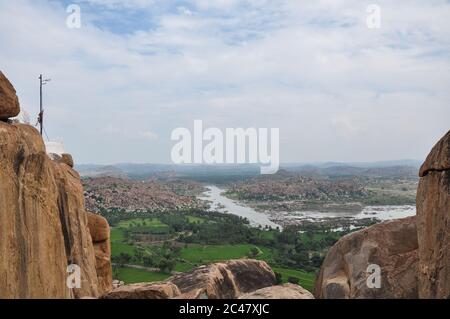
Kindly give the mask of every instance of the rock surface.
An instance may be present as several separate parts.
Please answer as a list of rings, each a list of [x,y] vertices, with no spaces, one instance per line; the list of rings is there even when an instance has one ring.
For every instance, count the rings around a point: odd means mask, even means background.
[[[98,281],[99,293],[104,294],[112,290],[113,286],[112,279],[111,254],[110,233],[110,228],[106,219],[101,216],[96,214],[88,213],[88,225],[92,239],[93,245],[94,245],[96,270]]]
[[[48,153],[48,155],[52,161],[62,164],[65,164],[72,168],[74,167],[74,162],[72,156],[72,155],[65,153],[61,154],[61,155],[53,153]]]
[[[55,180],[58,190],[58,196],[57,201],[64,239],[67,261],[68,264],[76,264],[82,269],[81,284],[81,288],[73,290],[75,297],[92,296],[99,296],[97,274],[95,264],[95,253],[88,225],[87,214],[84,208],[84,201],[83,190],[78,173],[68,166],[62,163],[52,162],[55,176]]]
[[[242,295],[239,299],[314,299],[314,296],[308,291],[300,286],[288,283],[288,284],[281,285],[263,288],[247,294]]]
[[[152,284],[137,284],[121,286],[106,294],[102,298],[109,299],[139,298],[154,299],[165,299],[169,298],[186,299],[235,299],[244,294],[250,292],[266,287],[274,285],[276,281],[274,273],[268,265],[263,261],[247,259],[239,259],[198,267],[190,272],[177,275],[170,278],[164,282]]]
[[[121,286],[106,294],[101,298],[106,299],[168,299],[173,298],[180,295],[180,291],[177,286],[169,282],[165,282],[161,283],[141,283]]]
[[[450,169],[450,130],[433,148],[423,164],[420,169],[419,176],[422,177],[426,176],[430,171],[444,171]]]
[[[421,167],[419,172],[420,180],[417,193],[417,216],[379,224],[346,236],[331,248],[323,264],[316,284],[315,295],[319,298],[429,298],[450,299],[450,130],[433,148]],[[369,263],[378,264],[381,268],[382,288],[368,288],[366,284],[367,273],[366,268]]]
[[[54,161],[47,156],[42,138],[36,129],[28,125],[0,122],[0,298],[67,298],[96,297],[103,291],[96,272],[96,257],[84,205],[83,191],[79,175],[68,165]],[[71,264],[77,264],[81,270],[81,289],[69,289],[66,284],[68,275],[66,267]],[[109,254],[108,249],[104,248],[104,254]],[[100,229],[95,235],[104,231]]]
[[[422,298],[442,298],[446,299],[450,298],[450,130],[436,145],[432,150],[422,167],[420,173],[421,178],[419,184],[417,196],[417,225],[419,245],[419,296]]]
[[[63,154],[62,155],[61,162],[67,165],[72,168],[74,167],[74,162],[72,156],[69,154],[65,153]]]
[[[190,272],[178,275],[170,278],[170,282],[174,283],[180,290],[182,294],[179,298],[194,299],[200,298],[215,299],[234,299],[238,297],[242,294],[273,285],[276,283],[275,274],[266,262],[262,261],[247,259],[240,259],[238,260],[232,260],[221,263],[217,263],[197,268]]]
[[[339,298],[418,298],[418,281],[417,277],[418,263],[417,249],[418,245],[415,217],[405,218],[381,223],[345,236],[338,241],[329,251],[324,261],[316,284],[315,293],[316,298],[334,299]],[[381,288],[369,288],[367,281],[370,275],[367,268],[373,264],[379,265],[381,269]]]
[[[16,91],[13,86],[0,70],[0,120],[4,121],[10,118],[15,117],[20,113],[20,109],[19,102],[18,98],[16,94]]]
[[[58,191],[53,170],[53,164],[46,154],[44,144],[37,130],[29,126],[19,124],[15,125],[0,122],[0,294],[0,298],[72,298],[72,293],[66,286],[66,273],[67,261],[58,203]]]

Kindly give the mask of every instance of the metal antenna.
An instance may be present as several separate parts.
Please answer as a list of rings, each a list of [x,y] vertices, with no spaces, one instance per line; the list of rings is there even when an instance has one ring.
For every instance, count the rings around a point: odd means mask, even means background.
[[[43,79],[43,77],[41,73],[39,77],[40,83],[40,111],[38,117],[38,123],[40,126],[40,132],[41,136],[43,135],[44,127],[44,118],[43,99],[43,89],[42,91],[43,85],[44,85],[51,81],[51,79]]]

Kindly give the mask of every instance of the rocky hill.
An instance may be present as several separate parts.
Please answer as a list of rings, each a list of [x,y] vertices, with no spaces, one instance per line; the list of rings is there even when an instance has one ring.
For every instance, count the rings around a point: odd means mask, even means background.
[[[17,115],[19,108],[18,100],[14,88],[0,71],[0,263],[0,298],[78,298],[88,296],[97,297],[111,288],[111,268],[107,247],[96,249],[98,239],[106,240],[106,235],[100,232],[108,227],[106,221],[88,217],[84,207],[83,190],[78,173],[72,169],[73,163],[70,155],[48,157],[42,137],[36,129],[28,125],[10,123],[8,119]],[[69,289],[66,282],[68,276],[67,269],[68,265],[78,265],[81,270],[81,287],[77,289]],[[99,252],[103,250],[107,252],[99,259]],[[98,264],[101,259],[103,264]]]
[[[195,190],[199,193],[203,190],[199,184],[192,182],[166,182],[154,180],[135,180],[113,177],[99,177],[97,178],[86,178],[82,180],[85,192],[84,192],[87,209],[92,211],[123,210],[128,212],[145,211],[158,211],[162,212],[180,209],[203,208],[205,204],[191,194],[187,194],[188,189]],[[177,192],[176,186],[182,190]]]
[[[450,299],[450,130],[435,146],[420,169],[420,181],[417,194],[417,216],[378,224],[363,230],[348,235],[339,240],[330,250],[324,261],[316,285],[315,294],[317,298],[439,298]],[[379,265],[381,272],[381,284],[379,288],[366,284],[371,274],[368,270],[369,265]]]

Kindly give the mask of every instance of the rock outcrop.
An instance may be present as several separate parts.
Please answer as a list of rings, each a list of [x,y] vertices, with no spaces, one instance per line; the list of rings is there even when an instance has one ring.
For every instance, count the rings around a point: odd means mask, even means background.
[[[92,296],[99,296],[94,247],[88,226],[87,212],[84,209],[84,203],[83,190],[78,173],[65,164],[53,162],[53,170],[58,192],[57,202],[64,240],[67,260],[68,265],[74,264],[79,266],[82,272],[81,281],[81,288],[73,290],[75,297]]]
[[[102,294],[109,292],[113,288],[112,281],[111,252],[110,235],[110,228],[106,219],[101,216],[96,214],[88,213],[88,225],[92,239],[93,245],[94,245],[96,270],[98,281],[99,293]]]
[[[17,116],[20,112],[19,100],[16,94],[16,91],[13,86],[0,70],[0,121],[4,121]]]
[[[164,282],[162,283],[141,283],[121,286],[121,287],[115,289],[102,297],[104,299],[170,299],[179,296],[181,293],[177,286],[172,283],[168,282]]]
[[[43,142],[38,132],[32,127],[20,124],[12,125],[0,121],[0,298],[69,298],[73,295],[66,285],[66,273],[67,261],[58,203],[58,191],[53,170],[54,165],[46,154]]]
[[[340,239],[329,251],[324,261],[316,284],[315,293],[316,298],[334,299],[339,298],[418,298],[418,281],[417,277],[418,261],[417,250],[418,246],[415,216],[402,219],[385,222],[370,227],[347,235]],[[366,283],[371,273],[367,267],[374,264],[381,268],[381,287],[376,289]]]
[[[169,280],[179,288],[182,294],[179,298],[194,299],[234,299],[245,293],[269,286],[275,285],[276,281],[275,274],[266,262],[262,261],[247,259],[241,259],[237,260],[232,260],[221,263],[217,263],[197,268],[190,272],[174,276]]]
[[[420,180],[417,195],[417,224],[419,247],[419,296],[422,298],[450,298],[450,130],[435,146],[420,169]]]
[[[308,291],[300,286],[293,284],[288,283],[288,284],[281,285],[263,288],[247,294],[242,295],[239,299],[314,299],[314,296]]]
[[[163,282],[151,284],[141,284],[125,285],[115,289],[103,296],[106,299],[140,298],[157,299],[177,298],[178,299],[235,299],[246,293],[252,292],[259,289],[275,285],[276,281],[275,275],[266,262],[262,261],[247,259],[238,259],[199,267],[187,273],[176,275]]]
[[[0,120],[0,298],[67,298],[98,297],[106,288],[107,284],[103,276],[97,276],[96,255],[88,224],[88,216],[84,208],[83,190],[78,173],[71,168],[70,164],[63,161],[52,160],[46,153],[45,145],[38,131],[29,125],[7,123]],[[8,81],[0,73],[0,113],[13,116],[18,105],[14,90]],[[68,288],[68,265],[76,265],[80,267],[81,288]],[[91,227],[96,236],[104,231],[106,227],[102,220],[101,230]],[[102,245],[101,253],[109,254],[109,246]],[[14,106],[12,111],[6,111],[5,105]]]
[[[435,298],[446,299],[450,298],[450,131],[434,146],[420,170],[420,180],[417,193],[417,216],[378,224],[361,231],[350,234],[339,240],[329,251],[321,269],[316,285],[315,296],[319,298]],[[369,288],[365,281],[368,275],[367,268],[369,264],[378,264],[381,269],[381,288]]]

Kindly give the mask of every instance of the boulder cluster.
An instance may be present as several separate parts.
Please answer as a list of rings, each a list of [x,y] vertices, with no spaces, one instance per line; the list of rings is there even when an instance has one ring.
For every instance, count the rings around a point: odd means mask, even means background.
[[[42,137],[36,129],[28,125],[7,121],[20,112],[19,103],[13,87],[0,71],[0,298],[67,298],[98,297],[112,288],[108,222],[101,217],[85,212],[83,190],[79,175],[73,168],[73,161],[70,155],[57,156],[48,156]],[[67,285],[68,271],[73,264],[80,267],[81,286],[75,289]]]
[[[163,282],[153,283],[141,283],[121,286],[104,295],[102,298],[109,299],[231,299],[314,299],[313,295],[298,285],[288,284],[277,286],[275,274],[266,262],[249,259],[240,259],[238,260],[231,260],[199,267],[189,272],[176,275]]]
[[[322,266],[315,288],[315,297],[320,298],[432,298],[446,299],[450,298],[450,130],[434,147],[420,169],[420,179],[417,194],[417,216],[381,223],[343,237],[329,251]],[[368,269],[370,265],[378,265],[381,271],[381,287],[375,287],[367,283],[372,274]]]

